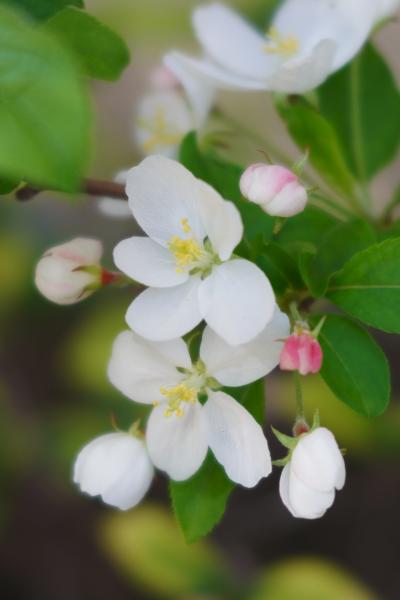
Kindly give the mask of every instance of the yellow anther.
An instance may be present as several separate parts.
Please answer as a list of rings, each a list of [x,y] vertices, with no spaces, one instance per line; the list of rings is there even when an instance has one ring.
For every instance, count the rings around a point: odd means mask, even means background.
[[[197,400],[197,392],[195,389],[188,387],[184,382],[174,387],[170,388],[161,387],[160,390],[161,394],[168,399],[168,405],[164,412],[165,417],[170,417],[174,415],[181,418],[184,414],[184,410],[180,407],[182,403],[188,403],[195,404]]]
[[[179,144],[182,137],[182,133],[178,131],[172,131],[170,125],[167,121],[165,110],[162,106],[156,107],[154,117],[147,119],[138,119],[138,125],[149,132],[150,136],[143,144],[143,148],[146,153],[151,153],[159,146],[171,146]]]
[[[182,218],[181,221],[182,230],[186,233],[187,233],[191,232],[191,228],[190,226],[187,218]]]
[[[202,256],[204,252],[203,248],[198,243],[194,238],[183,239],[178,236],[173,236],[169,242],[168,247],[176,259],[177,272],[182,272],[187,267],[194,265]]]
[[[268,43],[264,47],[265,52],[272,54],[280,55],[285,57],[289,57],[294,55],[298,52],[300,45],[299,40],[295,36],[289,35],[285,37],[278,32],[276,28],[271,27],[266,34],[268,39]]]

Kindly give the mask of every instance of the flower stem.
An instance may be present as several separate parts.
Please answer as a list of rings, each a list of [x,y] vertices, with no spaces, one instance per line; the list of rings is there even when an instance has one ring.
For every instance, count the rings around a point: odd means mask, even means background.
[[[300,420],[305,421],[305,417],[304,402],[302,392],[301,382],[300,378],[300,374],[296,371],[294,372],[294,376],[296,392],[296,402],[297,412],[296,421]]]
[[[115,199],[128,200],[125,190],[125,186],[116,182],[91,179],[85,179],[82,183],[81,192],[96,197],[106,197]],[[45,190],[27,184],[17,190],[16,195],[17,200],[24,201],[31,200],[37,195]]]

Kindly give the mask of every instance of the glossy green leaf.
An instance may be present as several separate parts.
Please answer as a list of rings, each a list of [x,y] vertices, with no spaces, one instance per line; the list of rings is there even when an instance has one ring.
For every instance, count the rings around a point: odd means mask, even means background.
[[[390,397],[390,374],[388,364],[384,353],[369,333],[352,320],[338,315],[329,315],[326,320],[319,335],[319,339],[323,352],[323,363],[320,373],[326,383],[338,398],[361,415],[372,417],[381,414],[387,407]],[[315,327],[321,316],[314,316],[311,322]]]
[[[33,17],[39,20],[46,20],[54,14],[67,6],[75,6],[83,9],[84,4],[82,0],[4,0],[12,7],[25,11]]]
[[[46,24],[46,29],[56,34],[59,39],[75,52],[84,69],[89,76],[100,79],[109,80],[117,80],[129,62],[130,58],[129,51],[124,41],[113,31],[94,17],[87,13],[73,8],[66,8],[53,16]]]
[[[263,245],[262,250],[255,259],[256,264],[265,272],[275,292],[280,295],[289,290],[301,289],[303,286],[296,260],[281,246],[273,242]]]
[[[392,73],[382,57],[373,46],[367,45],[364,49],[350,64],[330,78],[319,90],[320,107],[322,112],[334,127],[340,139],[344,153],[352,170],[360,180],[369,179],[394,158],[400,144],[400,93]]]
[[[335,131],[330,123],[322,116],[318,110],[303,98],[295,97],[277,105],[279,113],[285,122],[291,135],[303,152],[308,149],[310,162],[319,172],[329,185],[343,194],[347,197],[352,197],[354,193],[355,183],[344,159],[342,149]]]
[[[371,326],[393,333],[400,333],[400,238],[394,238],[372,246],[357,254],[331,279],[327,293],[327,297],[346,312]]]
[[[224,513],[229,495],[234,488],[234,484],[227,477],[222,467],[218,464],[210,452],[205,462],[198,472],[189,480],[181,482],[170,481],[170,491],[174,512],[184,534],[186,541],[190,543],[206,535],[219,521]]]
[[[320,245],[328,232],[338,225],[339,221],[329,214],[322,210],[313,206],[308,205],[304,211],[298,215],[286,220],[282,228],[275,239],[278,243],[289,250],[293,250],[293,253],[297,258],[299,245],[309,244],[316,247]]]
[[[0,86],[1,92],[0,115],[0,172],[11,179],[21,177],[33,184],[68,191],[77,189],[87,164],[88,154],[90,119],[86,90],[82,86],[80,72],[71,56],[51,35],[32,26],[3,6],[0,10]]]

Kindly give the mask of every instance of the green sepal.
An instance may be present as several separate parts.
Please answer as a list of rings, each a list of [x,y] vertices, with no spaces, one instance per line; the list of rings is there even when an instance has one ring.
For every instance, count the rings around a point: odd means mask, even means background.
[[[278,431],[278,430],[271,426],[271,428],[274,434],[277,438],[280,443],[286,448],[290,450],[294,449],[297,443],[297,439],[282,433]]]

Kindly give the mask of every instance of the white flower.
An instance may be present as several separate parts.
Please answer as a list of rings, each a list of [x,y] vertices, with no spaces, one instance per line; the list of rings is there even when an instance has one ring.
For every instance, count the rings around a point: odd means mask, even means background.
[[[192,476],[200,467],[210,447],[216,458],[222,465],[230,479],[246,487],[251,487],[271,472],[271,463],[268,445],[261,428],[247,410],[229,395],[216,389],[221,386],[242,386],[256,380],[270,372],[278,363],[282,344],[279,340],[286,336],[289,330],[289,322],[287,316],[276,310],[272,321],[255,340],[242,346],[231,347],[206,326],[201,342],[199,360],[192,364],[187,346],[182,339],[156,343],[147,341],[130,331],[123,332],[116,338],[108,371],[110,381],[127,397],[137,402],[155,405],[147,424],[146,437],[149,454],[155,466],[167,472],[170,477],[176,480],[184,480]],[[206,398],[205,404],[200,404],[199,395]]]
[[[282,472],[280,480],[280,494],[283,502],[293,516],[308,519],[320,518],[334,502],[335,491],[343,488],[345,481],[345,466],[343,458],[333,435],[330,431],[321,426],[314,430],[301,436],[292,454],[291,459]]]
[[[103,435],[93,440],[81,450],[75,462],[73,479],[75,483],[79,485],[81,491],[93,496],[100,495],[104,502],[123,510],[131,508],[140,502],[148,490],[153,479],[154,469],[146,449],[144,441],[128,433],[120,432]]]
[[[126,200],[121,200],[113,198],[104,197],[99,199],[98,204],[98,208],[101,213],[106,216],[116,219],[123,219],[131,216],[131,211],[128,204]],[[118,172],[114,178],[114,181],[121,184],[126,184],[128,170],[123,170]]]
[[[221,88],[237,90],[268,90],[287,93],[304,93],[317,87],[332,73],[352,59],[367,39],[376,18],[374,2],[363,0],[286,0],[277,12],[267,33],[263,35],[232,10],[223,4],[215,3],[199,7],[193,13],[193,23],[196,35],[204,51],[204,58],[193,58],[178,52],[170,52],[164,62],[179,76],[178,72],[185,72],[203,79],[207,84]]]
[[[239,213],[233,203],[226,201],[210,186],[196,178],[178,162],[154,155],[146,159],[128,173],[127,192],[132,213],[141,227],[149,237],[132,237],[119,243],[114,250],[114,261],[118,268],[131,278],[150,287],[136,298],[129,308],[126,317],[128,325],[141,336],[153,340],[165,340],[177,338],[191,330],[203,319],[231,345],[245,343],[259,334],[272,317],[275,304],[274,294],[268,279],[257,266],[247,260],[232,257],[233,250],[241,240],[243,228]]]
[[[102,245],[99,240],[83,238],[76,238],[66,243],[47,250],[37,265],[35,273],[35,283],[39,291],[47,298],[53,302],[63,305],[73,304],[89,296],[97,286],[101,286],[101,271],[100,261],[102,254]]]

